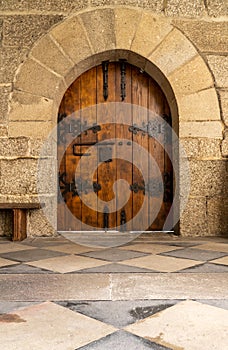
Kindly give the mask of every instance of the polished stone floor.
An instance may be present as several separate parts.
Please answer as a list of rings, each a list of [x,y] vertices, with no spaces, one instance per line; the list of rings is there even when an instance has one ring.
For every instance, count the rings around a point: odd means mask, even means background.
[[[79,245],[71,242],[62,237],[27,239],[20,243],[14,243],[4,238],[0,239],[0,348],[4,350],[72,350],[76,349],[87,350],[139,350],[148,349],[163,350],[167,349],[180,350],[226,350],[228,342],[228,238],[183,238],[167,235],[142,235],[128,244],[113,248],[99,249]]]

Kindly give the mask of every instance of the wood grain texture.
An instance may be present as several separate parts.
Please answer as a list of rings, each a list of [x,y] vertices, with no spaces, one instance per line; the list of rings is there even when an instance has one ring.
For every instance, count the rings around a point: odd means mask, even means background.
[[[172,163],[162,145],[165,135],[160,133],[157,140],[140,131],[133,133],[129,130],[129,119],[131,125],[135,124],[141,127],[152,119],[156,121],[157,116],[167,115],[171,124],[170,110],[166,99],[162,91],[155,81],[148,74],[141,72],[138,68],[126,63],[126,96],[124,100],[121,99],[121,81],[120,62],[110,62],[108,69],[108,97],[106,102],[103,95],[103,76],[102,65],[97,66],[82,74],[69,88],[66,92],[61,103],[59,111],[67,115],[66,119],[75,112],[75,118],[79,118],[82,126],[86,121],[88,125],[98,124],[102,129],[96,133],[91,130],[82,133],[68,147],[59,141],[58,149],[59,155],[65,146],[67,148],[60,163],[60,172],[66,172],[67,182],[72,182],[81,157],[73,155],[73,146],[76,145],[77,152],[83,154],[82,158],[88,161],[88,167],[84,161],[85,166],[79,168],[79,179],[85,180],[90,176],[94,182],[99,184],[101,188],[96,195],[89,192],[84,195],[93,209],[89,207],[77,196],[72,196],[71,192],[67,193],[65,199],[68,210],[64,209],[64,203],[58,203],[58,228],[64,230],[83,230],[83,224],[89,224],[93,230],[104,228],[104,210],[108,208],[109,230],[121,224],[121,211],[126,217],[126,230],[140,230],[142,226],[152,230],[161,230],[172,204],[172,185],[170,188],[168,201],[163,202],[156,219],[151,223],[152,217],[151,213],[159,201],[159,195],[150,195],[146,190],[145,195],[141,189],[136,193],[130,190],[130,196],[122,208],[119,204],[126,200],[127,194],[120,183],[116,187],[116,197],[112,187],[118,179],[124,179],[130,186],[135,183],[142,187],[147,185],[149,180],[155,181],[169,173],[172,181]],[[97,145],[93,147],[94,150],[88,158],[86,154],[91,152],[89,144],[94,145],[98,142],[107,141],[117,138],[121,140],[111,145]],[[145,199],[146,203],[143,218],[134,221],[133,226],[131,220],[139,212]],[[109,147],[111,162],[99,162],[102,158],[102,151],[107,152]],[[130,115],[126,115],[126,104],[133,106]],[[166,146],[172,153],[172,144],[170,139]],[[118,102],[118,108],[111,107],[110,102]],[[150,158],[150,154],[158,166],[158,172]],[[98,207],[99,199],[104,201],[103,207]],[[91,175],[91,164],[96,165]],[[78,223],[74,224],[74,217],[79,219]],[[113,202],[112,208],[109,201]],[[137,148],[141,146],[141,152]],[[103,108],[98,107],[101,103]]]

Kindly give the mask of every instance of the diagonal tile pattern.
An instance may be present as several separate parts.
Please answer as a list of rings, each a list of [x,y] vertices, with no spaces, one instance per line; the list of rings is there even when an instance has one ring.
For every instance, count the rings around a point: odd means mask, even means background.
[[[66,255],[65,253],[48,251],[43,249],[36,249],[30,250],[24,250],[13,252],[9,252],[2,254],[0,254],[1,257],[12,260],[23,262],[27,262],[37,260],[45,259],[53,257],[61,256]]]
[[[3,267],[17,264],[18,263],[14,261],[14,262],[10,260],[3,258],[0,257],[0,268]]]
[[[144,256],[148,254],[144,253],[143,253],[131,251],[125,251],[120,249],[112,248],[114,249],[109,249],[101,250],[93,252],[85,253],[81,255],[83,255],[89,257],[101,259],[108,261],[117,262],[129,259],[131,259]]]
[[[47,259],[31,262],[27,263],[31,266],[32,266],[61,273],[66,273],[79,270],[105,265],[109,263],[101,260],[84,257],[83,256],[67,255],[68,256],[58,257]]]
[[[73,349],[81,347],[91,342],[101,338],[116,331],[114,327],[70,310],[50,302],[47,302],[14,311],[8,314],[4,314],[0,316],[1,328],[1,345],[2,349],[13,350],[30,350],[34,348],[45,350],[49,349],[62,350]]]
[[[131,251],[136,251],[146,253],[154,254],[158,254],[175,250],[175,251],[182,248],[181,247],[164,245],[154,244],[148,244],[142,243],[144,244],[137,244],[125,246],[120,248],[121,249]]]
[[[3,302],[0,301],[0,334],[1,348],[9,350],[29,350],[33,348],[41,350],[53,349],[58,350],[105,350],[109,349],[120,350],[172,350],[176,349],[195,350],[225,350],[228,342],[228,302],[224,300],[228,286],[226,276],[228,271],[227,242],[226,238],[206,239],[185,239],[178,237],[163,238],[144,236],[122,247],[110,249],[97,249],[74,244],[61,237],[28,239],[20,243],[14,243],[0,239],[0,291]],[[196,300],[162,300],[160,294],[157,300],[153,300],[157,285],[164,287],[163,298],[187,298]],[[139,295],[138,300],[130,300],[138,287],[144,293]],[[171,292],[178,287],[181,292],[176,295]],[[7,299],[9,291],[13,302]],[[120,292],[125,288],[124,299]],[[56,301],[45,302],[41,299],[47,299]],[[71,294],[72,289],[79,292]],[[64,296],[70,300],[63,301]],[[208,280],[212,287],[208,288]],[[48,288],[50,294],[45,294]],[[50,298],[43,295],[53,295]]]
[[[183,258],[195,260],[207,261],[225,256],[227,254],[223,252],[204,250],[192,248],[187,248],[185,249],[181,249],[181,250],[163,253],[162,254],[162,255],[175,257],[179,258]]]
[[[215,264],[219,264],[228,266],[228,256],[226,256],[219,259],[213,260],[211,262]]]
[[[187,259],[182,259],[165,256],[154,255],[150,255],[150,256],[143,257],[124,261],[120,263],[141,268],[150,269],[161,272],[174,272],[203,263],[202,261],[198,261]]]
[[[136,323],[125,328],[127,331],[162,345],[170,347],[171,349],[200,350],[204,349],[211,350],[225,349],[227,347],[228,335],[228,311],[212,306],[203,304],[193,301],[187,300],[189,301],[184,301],[161,312]]]
[[[130,350],[128,349],[135,350],[171,350],[170,348],[164,347],[140,337],[134,335],[127,332],[122,331],[118,331],[104,338],[90,344],[84,347],[77,348],[77,349],[82,350],[105,350],[109,349],[124,350]]]

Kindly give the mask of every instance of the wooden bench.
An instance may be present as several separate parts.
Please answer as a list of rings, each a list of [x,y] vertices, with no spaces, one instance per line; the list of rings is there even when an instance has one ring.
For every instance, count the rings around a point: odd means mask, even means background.
[[[14,203],[0,203],[0,209],[9,210],[9,209],[13,210],[13,233],[12,240],[15,241],[20,241],[24,240],[27,236],[27,223],[26,214],[27,210],[32,209],[40,209],[42,205],[39,203],[18,203],[12,202]]]

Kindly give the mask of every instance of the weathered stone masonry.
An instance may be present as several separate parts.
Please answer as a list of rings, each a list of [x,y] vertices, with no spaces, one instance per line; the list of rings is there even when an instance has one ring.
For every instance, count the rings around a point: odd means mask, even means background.
[[[1,54],[0,83],[0,201],[12,201],[16,198],[22,201],[37,201],[36,176],[36,168],[41,146],[50,129],[56,125],[58,107],[65,90],[82,72],[99,63],[106,58],[117,59],[125,56],[129,62],[144,69],[159,83],[166,95],[172,110],[174,125],[186,150],[189,159],[191,172],[191,189],[188,204],[180,221],[180,234],[185,235],[224,235],[228,233],[227,213],[228,209],[227,191],[228,121],[228,81],[227,70],[228,66],[227,45],[228,29],[226,0],[207,0],[181,1],[177,0],[155,1],[145,0],[87,1],[3,0],[0,4],[0,50]],[[53,231],[40,210],[35,210],[28,214],[29,235],[52,235]],[[12,218],[9,212],[0,211],[0,235],[10,235],[12,228]],[[53,190],[44,188],[44,194],[51,194]],[[184,173],[181,182],[181,191],[184,191]],[[51,161],[49,153],[44,161]]]

